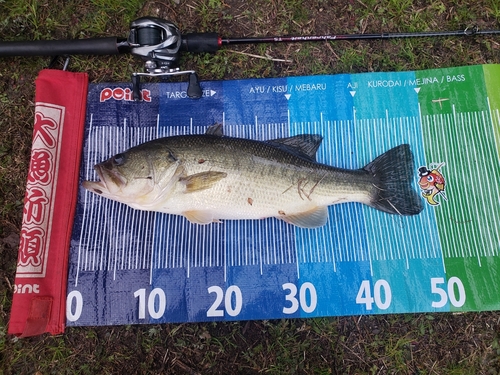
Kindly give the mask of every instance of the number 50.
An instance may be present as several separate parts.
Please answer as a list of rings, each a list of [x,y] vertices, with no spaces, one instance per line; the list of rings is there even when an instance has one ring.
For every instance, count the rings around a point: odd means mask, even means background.
[[[455,307],[461,307],[465,304],[466,298],[465,290],[462,281],[457,277],[451,277],[448,281],[446,290],[439,286],[439,284],[444,284],[445,282],[444,278],[431,278],[431,292],[434,294],[438,294],[440,297],[439,301],[433,301],[431,305],[435,308],[440,308],[445,306],[449,299],[450,303]],[[456,295],[455,290],[456,285],[458,292],[458,296]]]

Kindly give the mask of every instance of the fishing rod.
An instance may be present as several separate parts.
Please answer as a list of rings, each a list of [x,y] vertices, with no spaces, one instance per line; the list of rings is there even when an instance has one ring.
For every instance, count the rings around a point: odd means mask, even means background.
[[[237,38],[222,38],[215,32],[181,34],[180,30],[174,23],[155,17],[143,17],[131,22],[128,38],[113,37],[69,40],[56,40],[5,42],[0,42],[0,57],[15,56],[54,56],[77,55],[111,55],[129,53],[143,59],[145,71],[132,73],[133,98],[137,101],[141,100],[140,77],[164,77],[189,74],[189,80],[187,95],[192,98],[200,98],[203,94],[195,70],[181,70],[178,65],[181,52],[204,53],[214,53],[222,47],[228,45],[274,43],[289,43],[352,40],[365,40],[434,37],[467,37],[481,35],[500,35],[500,30],[481,30],[476,26],[462,30],[446,31],[364,34],[341,34],[298,36],[280,36]]]
[[[485,35],[500,34],[500,30],[481,30],[476,26],[462,30],[449,31],[414,32],[398,33],[385,33],[363,34],[344,34],[322,35],[300,36],[284,36],[264,37],[234,38],[220,39],[220,45],[249,44],[272,43],[278,43],[282,42],[286,43],[301,42],[333,41],[346,40],[364,40],[387,39],[407,38],[430,37],[470,36],[477,35]]]

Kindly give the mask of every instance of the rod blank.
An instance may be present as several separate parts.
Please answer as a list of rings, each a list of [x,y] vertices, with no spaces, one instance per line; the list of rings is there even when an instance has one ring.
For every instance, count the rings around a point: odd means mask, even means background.
[[[479,30],[476,26],[462,30],[449,31],[414,32],[398,33],[359,34],[342,34],[322,35],[300,36],[280,36],[262,37],[240,38],[221,38],[221,45],[244,44],[275,43],[312,42],[319,41],[356,40],[392,39],[405,38],[434,37],[466,36],[481,35],[491,35],[500,34],[500,30]]]

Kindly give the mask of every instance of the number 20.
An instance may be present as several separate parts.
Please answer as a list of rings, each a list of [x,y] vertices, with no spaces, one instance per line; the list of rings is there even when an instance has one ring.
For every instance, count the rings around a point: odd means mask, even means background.
[[[224,304],[225,310],[229,316],[235,317],[241,312],[243,303],[242,294],[240,288],[237,286],[233,285],[228,287],[225,293],[221,287],[217,286],[212,286],[208,288],[208,292],[217,294],[215,300],[207,312],[207,317],[224,317],[224,310],[220,309],[220,306],[224,299]],[[233,304],[233,296],[234,298],[234,307]]]

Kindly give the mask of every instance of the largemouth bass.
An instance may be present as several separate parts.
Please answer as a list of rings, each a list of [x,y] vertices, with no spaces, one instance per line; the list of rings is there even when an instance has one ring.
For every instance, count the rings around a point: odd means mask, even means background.
[[[157,139],[139,145],[94,166],[101,181],[84,181],[83,186],[90,191],[110,199],[124,203],[136,209],[161,212],[185,216],[192,223],[207,224],[224,219],[236,220],[274,217],[300,227],[310,228],[321,227],[328,221],[328,205],[350,202],[358,202],[390,214],[405,215],[416,215],[423,210],[422,200],[412,186],[414,170],[412,153],[408,144],[400,145],[384,153],[363,168],[355,170],[342,169],[316,162],[316,153],[323,138],[318,135],[298,135],[294,137],[262,141],[228,137],[223,135],[220,126],[209,127],[207,134],[175,136]]]

